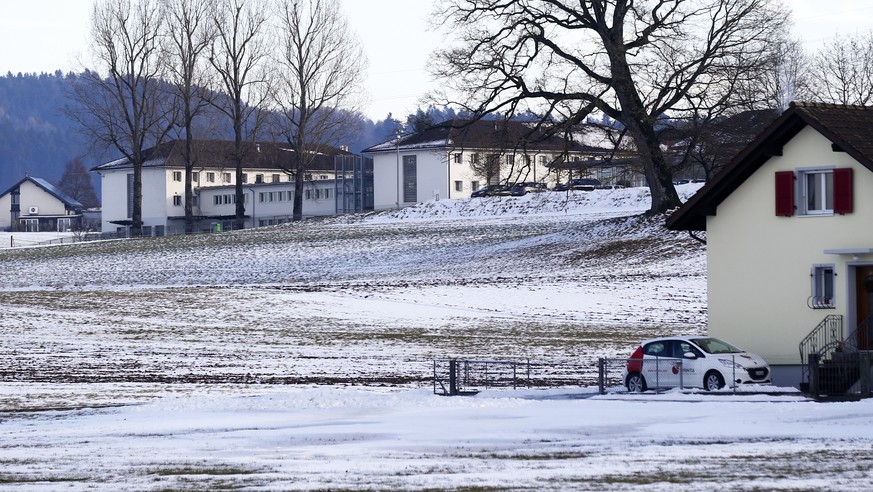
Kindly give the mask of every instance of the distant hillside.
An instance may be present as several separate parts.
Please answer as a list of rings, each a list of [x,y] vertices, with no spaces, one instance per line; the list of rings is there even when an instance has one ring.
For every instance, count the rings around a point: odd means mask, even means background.
[[[0,192],[4,191],[23,177],[25,173],[55,182],[61,177],[65,163],[79,156],[88,167],[95,163],[95,157],[88,154],[88,144],[86,138],[76,130],[75,124],[62,113],[62,109],[69,101],[67,89],[71,75],[66,76],[59,71],[52,74],[8,74],[0,78]]]
[[[70,97],[69,87],[76,74],[65,74],[58,71],[52,74],[7,74],[0,77],[0,192],[4,191],[23,177],[25,173],[55,182],[61,177],[65,163],[79,156],[87,168],[118,157],[114,152],[110,155],[98,155],[89,146],[87,138],[78,129],[77,125],[63,113],[63,108],[76,103]],[[394,135],[397,124],[389,113],[384,119],[376,122],[366,119],[362,121],[356,137],[342,143],[354,152],[389,139]],[[440,112],[431,108],[428,112],[434,117],[443,116]],[[99,177],[94,174],[94,185],[99,194]]]

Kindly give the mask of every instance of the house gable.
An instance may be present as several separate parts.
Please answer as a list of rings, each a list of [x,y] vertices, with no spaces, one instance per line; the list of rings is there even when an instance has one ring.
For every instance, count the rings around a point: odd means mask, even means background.
[[[827,140],[826,148],[832,153],[847,155],[867,169],[873,171],[873,140],[869,136],[873,127],[873,107],[792,103],[791,107],[776,120],[730,162],[721,172],[667,219],[666,226],[674,230],[706,230],[706,217],[715,215],[720,204],[751,177],[757,170],[772,158],[783,155],[783,147],[806,127],[813,129]]]

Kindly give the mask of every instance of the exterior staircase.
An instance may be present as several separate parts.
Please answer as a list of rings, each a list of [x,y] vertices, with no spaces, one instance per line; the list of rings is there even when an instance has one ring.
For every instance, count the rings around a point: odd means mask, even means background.
[[[799,344],[803,370],[801,385],[802,390],[817,399],[842,399],[871,397],[871,353],[860,349],[859,340],[873,340],[865,337],[872,332],[870,319],[864,321],[849,337],[843,337],[843,321],[841,315],[829,315]]]

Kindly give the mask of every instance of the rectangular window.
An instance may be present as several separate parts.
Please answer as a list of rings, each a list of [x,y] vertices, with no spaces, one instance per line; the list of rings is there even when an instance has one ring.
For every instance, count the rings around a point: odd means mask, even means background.
[[[472,181],[471,184],[471,189],[472,191],[476,191],[480,189],[480,185],[479,181]]]
[[[263,203],[264,202],[266,201],[266,193],[264,192],[260,192],[259,195],[259,202]]]
[[[264,182],[264,175],[262,174],[256,174],[255,179],[255,183],[257,183],[259,184]]]
[[[407,203],[417,202],[417,155],[403,156],[403,200]]]
[[[455,181],[454,183],[455,191],[462,192],[463,190],[463,182],[461,181]]]
[[[477,164],[479,161],[479,154],[477,153],[473,153],[471,156],[471,161],[473,164]]]
[[[461,153],[455,153],[453,157],[454,159],[454,163],[455,163],[459,164],[463,162],[463,154]]]
[[[196,207],[199,206],[199,195],[193,195],[192,198],[192,206]]]
[[[311,190],[307,189],[305,190],[304,191],[304,199],[309,200],[311,199]]]
[[[192,172],[192,182],[199,182],[199,172]]]
[[[174,195],[173,198],[173,205],[176,206],[181,206],[182,204],[182,197],[178,195]]]
[[[275,183],[279,183],[280,181],[280,174],[272,174],[272,182]]]
[[[330,199],[331,197],[331,190],[329,189],[325,189],[324,191],[324,195],[326,199]]]
[[[206,175],[206,181],[210,183],[214,183],[215,181],[215,173],[213,172],[207,172]]]
[[[821,309],[832,308],[835,306],[834,301],[834,280],[835,276],[834,269],[834,265],[814,265],[811,273],[812,283],[812,294],[809,305],[814,309]]]
[[[222,181],[225,183],[231,183],[231,173],[223,173],[222,176]]]
[[[134,174],[127,174],[127,217],[132,217],[132,213],[134,206]]]
[[[515,155],[511,154],[506,156],[506,161],[509,166],[513,166],[515,162]]]
[[[243,172],[241,182],[244,183],[248,183],[248,174]]]
[[[833,169],[814,169],[812,170],[803,170],[799,172],[800,202],[800,213],[804,215],[827,215],[832,214],[834,205],[833,200],[834,194]]]
[[[181,182],[182,180],[182,172],[180,171],[173,171],[172,174],[173,181],[177,182]]]
[[[221,195],[215,195],[214,198],[214,205],[221,205],[222,201]]]
[[[57,232],[69,232],[71,229],[71,218],[59,218],[57,221]]]
[[[315,191],[315,198],[317,199],[321,199],[322,195],[321,191],[323,190],[317,188]]]

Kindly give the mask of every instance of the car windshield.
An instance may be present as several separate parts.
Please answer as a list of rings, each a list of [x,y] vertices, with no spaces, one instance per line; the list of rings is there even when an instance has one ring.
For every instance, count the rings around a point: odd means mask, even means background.
[[[692,339],[690,340],[701,348],[701,349],[710,354],[740,353],[744,351],[734,346],[729,343],[719,339],[709,337],[711,338],[702,338]]]

